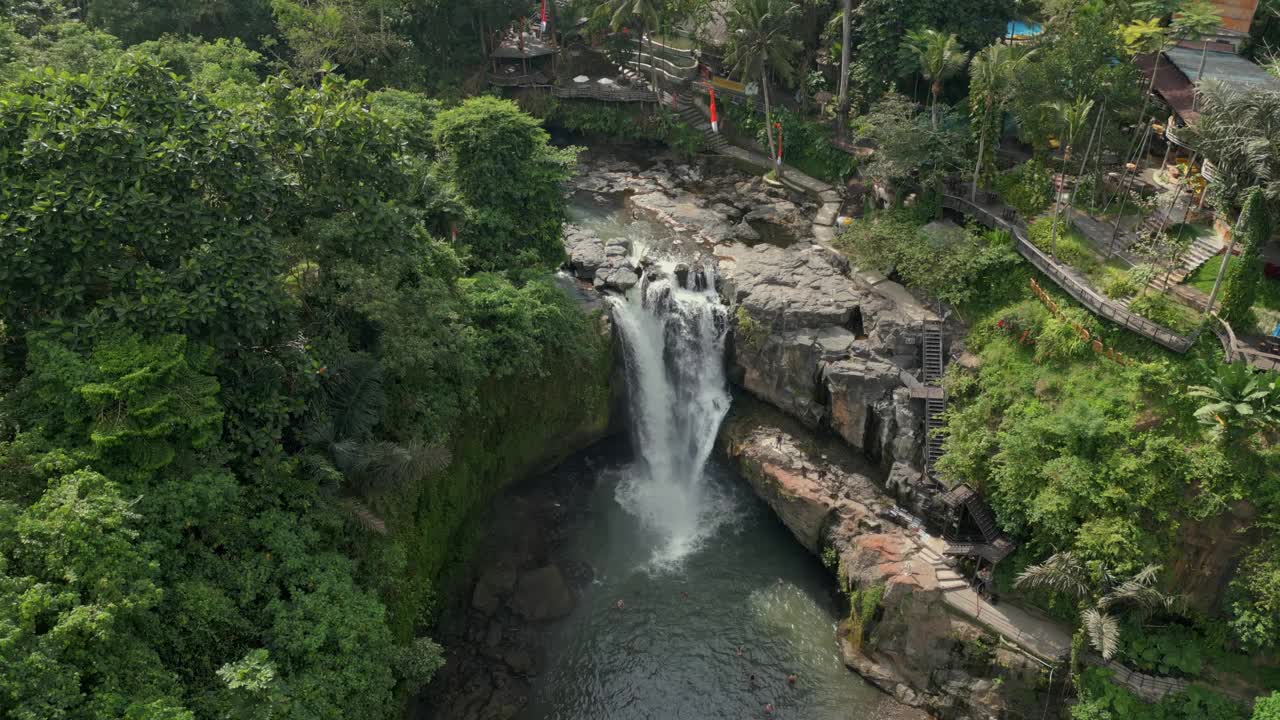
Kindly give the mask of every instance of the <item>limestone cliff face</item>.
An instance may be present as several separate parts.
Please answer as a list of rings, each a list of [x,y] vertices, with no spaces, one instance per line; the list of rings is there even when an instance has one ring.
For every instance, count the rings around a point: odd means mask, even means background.
[[[730,357],[733,378],[750,393],[791,415],[810,428],[830,428],[852,446],[889,468],[895,463],[918,465],[923,441],[918,403],[911,400],[909,385],[918,382],[919,345],[922,322],[935,316],[894,283],[875,277],[867,279],[850,272],[841,257],[815,244],[788,247],[730,245],[717,251],[725,299],[737,307],[738,326]]]
[[[722,429],[721,446],[752,486],[805,547],[829,561],[846,589],[884,588],[880,606],[864,637],[855,637],[847,624],[843,625],[839,640],[844,663],[903,703],[924,709],[942,719],[994,720],[1001,717],[1036,716],[1044,701],[1036,693],[1043,680],[1040,665],[1018,652],[1001,646],[999,641],[969,619],[953,611],[943,599],[935,566],[925,557],[922,537],[914,530],[882,518],[882,513],[897,503],[862,472],[856,452],[820,442],[797,424],[757,405],[736,409]]]

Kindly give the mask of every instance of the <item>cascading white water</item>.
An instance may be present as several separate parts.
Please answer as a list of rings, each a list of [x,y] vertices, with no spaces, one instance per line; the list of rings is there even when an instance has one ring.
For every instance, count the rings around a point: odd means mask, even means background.
[[[622,297],[612,297],[613,315],[624,344],[632,425],[638,461],[618,487],[617,501],[660,537],[652,563],[659,568],[677,564],[730,515],[704,481],[704,467],[713,449],[718,429],[731,404],[723,367],[727,314],[716,293],[712,268],[692,268],[683,288],[677,279],[673,262],[649,267],[639,284]]]

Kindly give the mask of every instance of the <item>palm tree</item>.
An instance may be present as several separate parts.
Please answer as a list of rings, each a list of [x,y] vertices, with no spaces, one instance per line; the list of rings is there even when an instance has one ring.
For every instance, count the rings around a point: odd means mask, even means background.
[[[449,464],[449,452],[442,447],[417,443],[402,444],[374,439],[374,431],[382,421],[388,405],[382,368],[375,359],[363,354],[356,354],[344,359],[334,372],[328,374],[311,409],[312,418],[305,437],[309,451],[302,456],[301,467],[318,481],[325,494],[335,498],[354,520],[368,530],[382,534],[386,532],[385,522],[365,503],[391,490],[407,488],[440,471]]]
[[[1170,29],[1163,25],[1161,18],[1154,17],[1149,20],[1138,20],[1125,27],[1122,32],[1123,40],[1130,51],[1136,54],[1149,53],[1154,55],[1154,63],[1151,76],[1144,97],[1143,105],[1138,117],[1136,133],[1140,133],[1149,122],[1146,115],[1154,89],[1164,51],[1172,47],[1172,37]]]
[[[724,58],[733,73],[743,79],[759,78],[764,101],[766,118],[766,133],[771,156],[777,157],[769,90],[769,78],[771,74],[785,81],[791,80],[795,74],[794,58],[802,43],[790,37],[791,21],[799,10],[799,6],[786,0],[734,0],[727,14],[729,41]]]
[[[1257,433],[1272,431],[1280,425],[1280,376],[1256,374],[1248,364],[1235,363],[1218,367],[1208,386],[1190,386],[1186,395],[1206,401],[1195,412],[1195,417],[1204,426],[1212,439],[1230,444],[1252,437]]]
[[[849,109],[849,68],[851,52],[851,30],[852,0],[843,0],[842,23],[842,36],[838,107],[839,127],[842,138],[847,132]]]
[[[661,3],[656,0],[612,0],[608,7],[612,12],[610,24],[614,29],[621,28],[629,22],[634,23],[642,36],[635,39],[638,45],[637,56],[639,58],[639,48],[643,46],[643,35],[647,30],[650,34],[650,53],[654,92],[658,93],[657,64],[652,37],[659,25]]]
[[[1084,561],[1068,551],[1055,554],[1042,563],[1028,567],[1018,575],[1014,585],[1019,588],[1050,590],[1074,597],[1079,603],[1081,630],[1104,659],[1110,660],[1118,649],[1120,633],[1119,621],[1109,612],[1118,606],[1131,605],[1146,613],[1176,608],[1182,599],[1178,596],[1166,595],[1155,587],[1160,568],[1156,565],[1148,565],[1132,575],[1121,576],[1104,567],[1094,571]]]
[[[990,149],[994,151],[999,141],[999,130],[1016,72],[1035,51],[1027,52],[1018,47],[997,42],[977,53],[970,67],[970,94],[971,114],[977,119],[979,144],[973,179],[972,199],[976,202],[977,189],[990,141]]]
[[[1243,89],[1209,80],[1198,88],[1203,101],[1199,120],[1187,129],[1186,133],[1201,153],[1213,161],[1215,168],[1214,190],[1227,204],[1237,199],[1250,188],[1259,187],[1272,207],[1280,206],[1280,91],[1251,88]]]
[[[938,103],[944,81],[962,70],[969,58],[969,53],[963,50],[955,34],[948,35],[933,29],[910,31],[905,42],[909,51],[916,57],[921,75],[930,83],[932,128],[937,130],[939,120]]]
[[[1058,118],[1064,130],[1062,141],[1064,152],[1061,176],[1065,180],[1073,150],[1074,142],[1080,131],[1086,124],[1094,106],[1093,99],[1079,98],[1071,102],[1056,101],[1047,105]],[[1055,183],[1055,198],[1053,227],[1051,237],[1051,255],[1056,256],[1056,239],[1059,216],[1062,209],[1061,202],[1062,189]],[[1069,214],[1071,203],[1068,203],[1067,211]]]

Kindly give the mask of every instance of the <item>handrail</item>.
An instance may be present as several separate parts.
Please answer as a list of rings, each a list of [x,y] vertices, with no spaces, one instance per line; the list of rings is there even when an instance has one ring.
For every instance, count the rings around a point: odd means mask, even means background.
[[[608,89],[591,86],[583,87],[553,86],[550,92],[554,97],[568,99],[592,99],[616,102],[657,102],[658,95],[653,90],[630,88],[622,88]]]
[[[1178,353],[1184,353],[1194,344],[1192,340],[1140,316],[1100,295],[1090,287],[1070,275],[1055,261],[1029,241],[1024,230],[1020,225],[998,217],[985,208],[965,198],[949,193],[943,193],[944,206],[976,218],[985,225],[1010,232],[1016,240],[1015,248],[1038,269],[1050,278],[1062,289],[1095,314],[1118,324]]]

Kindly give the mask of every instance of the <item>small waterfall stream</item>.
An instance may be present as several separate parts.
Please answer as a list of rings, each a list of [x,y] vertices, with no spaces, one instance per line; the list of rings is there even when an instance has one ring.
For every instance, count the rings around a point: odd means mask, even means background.
[[[676,564],[717,528],[727,514],[722,501],[705,482],[705,466],[730,403],[724,369],[724,346],[728,325],[727,312],[716,293],[713,268],[704,266],[685,271],[668,262],[649,266],[640,283],[624,297],[612,297],[613,316],[624,345],[629,400],[637,467],[617,489],[618,502],[658,536],[653,564],[659,568]]]

